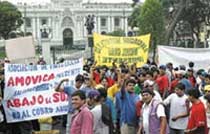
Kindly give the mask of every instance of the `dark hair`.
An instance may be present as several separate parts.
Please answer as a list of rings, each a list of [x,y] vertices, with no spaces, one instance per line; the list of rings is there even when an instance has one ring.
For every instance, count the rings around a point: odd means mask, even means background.
[[[141,94],[146,93],[148,93],[154,97],[155,95],[154,91],[150,89],[146,88],[143,89]]]
[[[121,73],[125,73],[125,74],[129,73],[129,70],[125,68],[122,68],[121,71]]]
[[[100,83],[101,82],[105,79],[108,83],[107,77],[106,76],[102,76],[100,79]]]
[[[86,100],[86,96],[85,92],[81,90],[78,90],[74,92],[71,96],[71,97],[78,96],[79,96],[81,100]]]
[[[136,82],[136,81],[132,79],[128,79],[125,84],[126,85],[130,84],[128,83],[133,83],[135,86]]]
[[[210,79],[210,74],[208,74],[204,77]]]
[[[107,96],[107,92],[105,88],[102,87],[98,89],[99,92],[101,96],[102,97],[106,98]]]
[[[152,71],[148,71],[147,70],[146,75],[151,75],[149,76],[153,77],[153,72]]]
[[[190,69],[191,68],[194,67],[194,62],[190,61],[189,64]]]
[[[75,81],[78,82],[76,81],[84,82],[84,76],[80,74],[76,76]]]
[[[188,90],[188,95],[191,96],[192,96],[197,99],[200,97],[200,91],[199,93],[198,89],[193,88],[193,89]]]
[[[203,97],[208,101],[206,102],[210,103],[210,95],[208,94]]]
[[[185,85],[183,83],[179,83],[176,85],[176,89],[177,88],[181,90],[185,90]]]

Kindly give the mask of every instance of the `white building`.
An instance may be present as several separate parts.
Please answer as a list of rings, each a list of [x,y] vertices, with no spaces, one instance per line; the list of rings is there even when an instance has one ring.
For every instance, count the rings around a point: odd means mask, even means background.
[[[106,33],[111,32],[118,29],[124,30],[126,35],[130,30],[128,26],[128,18],[132,12],[131,1],[125,0],[129,2],[125,3],[119,2],[115,3],[113,2],[107,3],[95,2],[91,2],[80,0],[51,0],[50,4],[42,5],[29,5],[21,3],[16,4],[19,10],[20,10],[25,18],[25,24],[21,28],[22,31],[28,32],[32,33],[33,37],[39,42],[41,41],[41,31],[43,32],[44,29],[47,29],[47,32],[50,32],[49,37],[50,46],[56,46],[61,45],[69,47],[72,47],[73,44],[77,46],[78,41],[87,42],[87,31],[85,25],[87,15],[95,15],[94,19],[95,25],[94,32],[101,33]],[[111,1],[117,1],[113,0]]]

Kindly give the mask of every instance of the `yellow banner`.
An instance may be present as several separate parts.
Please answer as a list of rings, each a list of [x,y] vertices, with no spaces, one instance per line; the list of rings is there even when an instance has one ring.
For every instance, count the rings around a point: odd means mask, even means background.
[[[148,56],[149,46],[150,38],[150,34],[145,35],[141,36],[133,37],[122,37],[106,36],[95,33],[94,34],[94,57],[96,62],[97,60],[97,65],[103,65],[112,66],[112,62],[114,61],[118,64],[123,63],[121,62],[126,62],[130,65],[134,63],[138,64],[137,65],[137,67],[141,67],[142,65],[146,63]]]

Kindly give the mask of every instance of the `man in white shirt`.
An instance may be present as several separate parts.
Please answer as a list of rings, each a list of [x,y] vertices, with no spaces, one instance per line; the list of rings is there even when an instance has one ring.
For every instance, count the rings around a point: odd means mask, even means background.
[[[170,105],[170,116],[169,120],[170,134],[184,134],[184,130],[186,129],[188,120],[189,110],[189,104],[188,97],[185,95],[184,90],[185,92],[185,88],[184,84],[180,83],[178,83],[175,89],[175,93],[173,93],[164,100],[163,103],[166,105]]]
[[[102,118],[102,105],[100,92],[96,90],[93,90],[89,92],[88,96],[89,100],[91,100],[93,107],[91,110],[92,114],[93,114],[94,122],[93,130],[94,134],[109,134],[109,127],[105,124],[103,123]]]
[[[152,90],[148,89],[144,89],[142,92],[142,99],[144,103],[142,110],[142,127],[140,127],[140,129],[138,133],[143,132],[145,134],[166,134],[166,128],[167,124],[165,112],[164,108],[162,104],[159,103],[161,102],[154,99],[153,100],[154,94],[154,92]],[[157,116],[154,116],[155,115]]]

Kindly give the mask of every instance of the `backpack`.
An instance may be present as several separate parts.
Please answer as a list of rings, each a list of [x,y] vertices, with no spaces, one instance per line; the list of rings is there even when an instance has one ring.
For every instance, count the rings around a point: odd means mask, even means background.
[[[115,130],[114,125],[112,121],[112,116],[111,111],[108,106],[104,103],[102,103],[102,115],[101,119],[102,117],[102,122],[106,125],[108,126],[109,130],[109,134],[115,134]]]
[[[102,103],[102,121],[105,125],[110,126],[110,125],[112,122],[111,110],[109,110],[109,107],[104,103]]]

